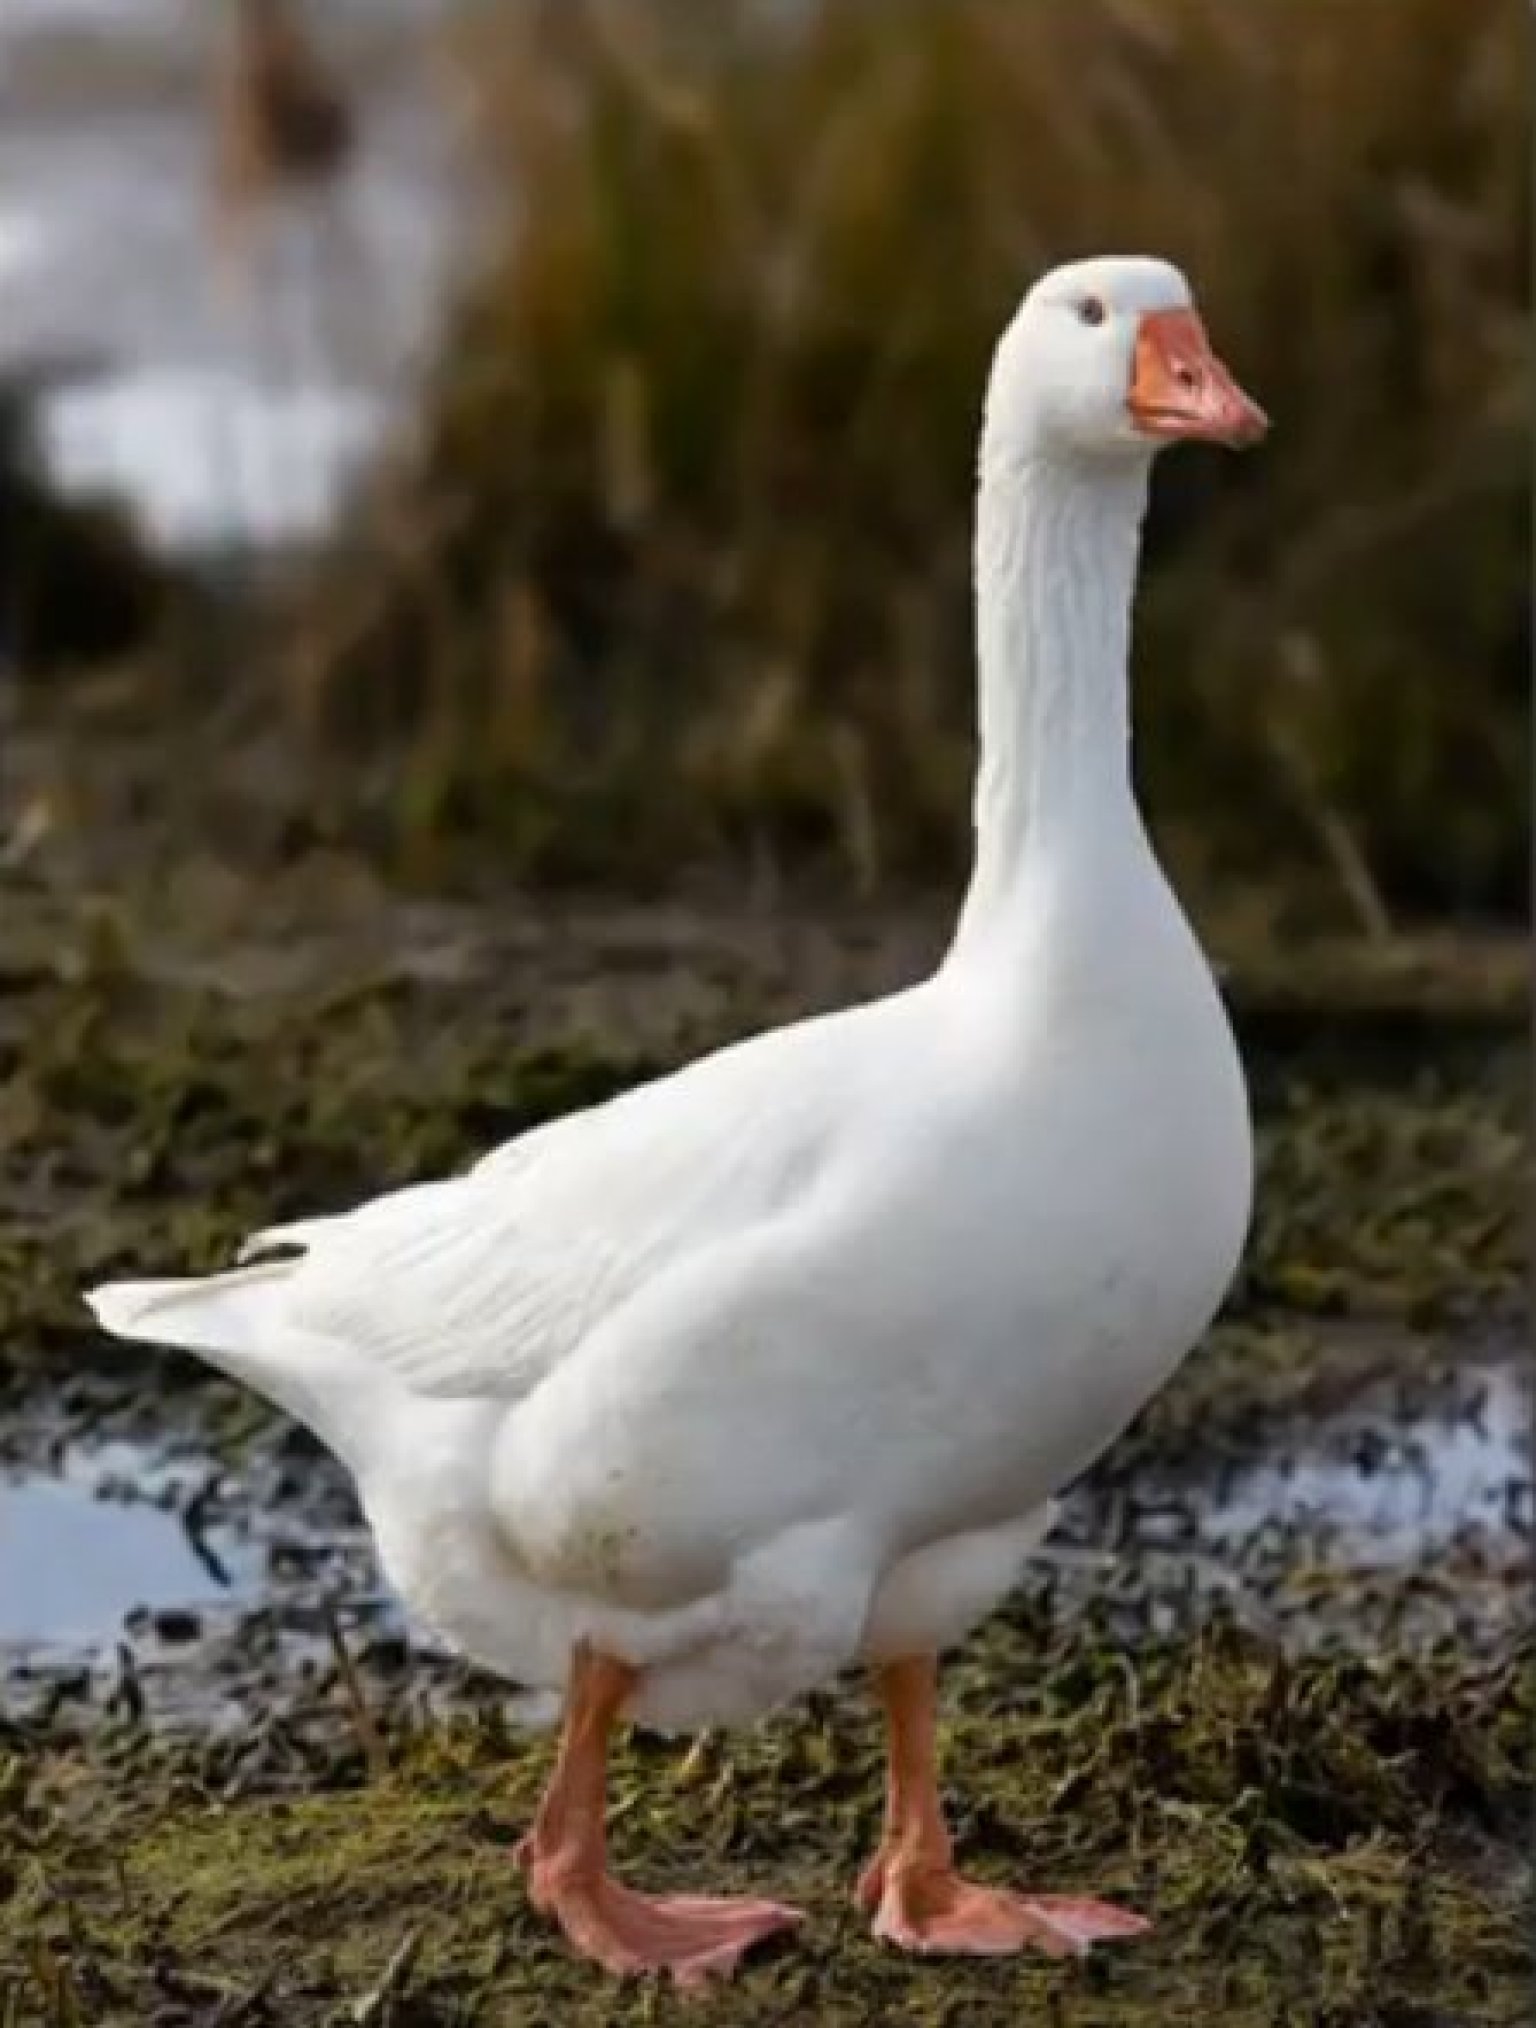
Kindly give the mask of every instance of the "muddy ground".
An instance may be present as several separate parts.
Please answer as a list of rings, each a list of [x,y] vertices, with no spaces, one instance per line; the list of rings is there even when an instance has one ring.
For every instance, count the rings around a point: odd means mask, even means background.
[[[0,1013],[0,2024],[386,2024],[399,2028],[690,2019],[748,2024],[1226,2023],[1479,2028],[1526,2019],[1531,1968],[1525,1937],[1531,1724],[1529,1375],[1523,1361],[1523,960],[1490,941],[1302,952],[1233,940],[1223,952],[1260,1120],[1264,1177],[1248,1271],[1210,1340],[1068,1505],[1062,1531],[1013,1603],[949,1668],[951,1789],[966,1853],[984,1875],[1113,1893],[1156,1918],[1150,1940],[1085,1964],[912,1964],[869,1942],[848,1890],[877,1823],[879,1739],[853,1682],[750,1733],[687,1747],[635,1737],[616,1764],[617,1849],[645,1882],[748,1886],[802,1902],[811,1920],[725,1993],[691,2006],[650,1988],[613,1989],[568,1959],[528,1908],[509,1856],[550,1751],[511,1695],[425,1645],[394,1614],[340,1475],[305,1437],[187,1360],[106,1344],[87,1331],[73,1291],[102,1274],[212,1267],[246,1228],[428,1173],[722,1037],[909,977],[937,948],[943,911],[405,904],[328,860],[260,881],[203,873],[110,899],[85,884],[5,875]]]

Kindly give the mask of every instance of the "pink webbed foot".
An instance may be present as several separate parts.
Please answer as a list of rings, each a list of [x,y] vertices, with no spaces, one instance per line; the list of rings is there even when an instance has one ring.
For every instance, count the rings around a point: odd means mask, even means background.
[[[652,1896],[627,1888],[610,1876],[550,1883],[535,1867],[529,1884],[534,1905],[557,1920],[574,1950],[617,1975],[668,1972],[681,1988],[698,1987],[714,1976],[729,1977],[750,1946],[803,1920],[800,1910],[762,1899],[721,1899],[690,1895]]]
[[[608,1736],[637,1678],[633,1667],[580,1645],[574,1650],[566,1714],[554,1768],[533,1825],[514,1853],[535,1908],[557,1920],[573,1949],[616,1975],[669,1972],[681,1987],[697,1987],[713,1976],[728,1976],[751,1945],[802,1920],[799,1910],[766,1900],[649,1896],[625,1887],[607,1870],[604,1828],[604,1771]]]
[[[965,1880],[957,1874],[903,1876],[891,1870],[875,1907],[874,1934],[901,1948],[918,1953],[941,1955],[1009,1955],[1034,1947],[1056,1958],[1082,1954],[1096,1943],[1127,1939],[1146,1933],[1151,1925],[1142,1917],[1092,1898],[1057,1895],[1028,1895]]]
[[[1060,1895],[1028,1895],[968,1881],[957,1872],[938,1794],[936,1742],[936,1663],[930,1654],[885,1664],[879,1676],[889,1735],[886,1823],[880,1848],[859,1879],[855,1892],[859,1905],[874,1916],[874,1934],[906,1950],[934,1954],[1004,1955],[1036,1947],[1053,1956],[1077,1955],[1098,1943],[1140,1936],[1151,1927],[1144,1918],[1094,1899]]]

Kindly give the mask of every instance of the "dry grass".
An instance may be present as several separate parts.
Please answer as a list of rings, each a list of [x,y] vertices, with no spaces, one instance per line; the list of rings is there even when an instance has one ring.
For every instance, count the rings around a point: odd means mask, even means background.
[[[1188,452],[1165,464],[1141,620],[1143,778],[1185,868],[1219,857],[1223,879],[1288,867],[1318,874],[1337,911],[1377,930],[1400,908],[1519,905],[1524,854],[1526,109],[1523,17],[1495,0],[816,0],[797,7],[639,0],[504,14],[469,47],[487,153],[516,214],[458,311],[416,439],[373,503],[386,562],[326,578],[290,663],[288,699],[321,750],[342,729],[348,783],[372,748],[371,796],[406,838],[491,820],[526,867],[614,873],[720,853],[833,861],[865,883],[953,864],[962,846],[970,736],[967,516],[977,405],[990,342],[1025,282],[1055,259],[1108,246],[1162,249],[1192,273],[1221,347],[1279,421],[1270,449],[1243,463]]]

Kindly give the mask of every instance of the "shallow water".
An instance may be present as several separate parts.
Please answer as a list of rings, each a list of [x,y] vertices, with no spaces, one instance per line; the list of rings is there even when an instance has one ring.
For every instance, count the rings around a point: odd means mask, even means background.
[[[19,0],[0,9],[0,373],[55,365],[90,376],[41,402],[43,454],[66,491],[121,497],[160,546],[179,552],[304,541],[325,529],[361,455],[376,445],[429,342],[475,210],[446,95],[420,87],[433,68],[430,0],[330,0],[313,11],[319,41],[353,87],[361,140],[354,170],[326,203],[276,208],[240,285],[219,267],[208,176],[210,104],[224,14],[153,0],[107,6],[102,0]]]
[[[91,1449],[71,1446],[52,1471],[0,1475],[0,1645],[98,1644],[110,1640],[137,1616],[259,1597],[263,1584],[262,1560],[253,1539],[227,1526],[197,1527],[197,1482],[208,1483],[208,1468],[186,1476],[135,1445],[117,1444]]]
[[[1267,1432],[1262,1454],[1216,1471],[1195,1470],[1131,1487],[1129,1523],[1141,1543],[1177,1542],[1192,1535],[1208,1548],[1243,1553],[1268,1536],[1307,1541],[1310,1550],[1351,1568],[1390,1569],[1418,1565],[1458,1546],[1494,1549],[1528,1543],[1533,1523],[1532,1396],[1529,1373],[1512,1365],[1480,1369],[1416,1402],[1375,1389],[1323,1422],[1299,1421]]]
[[[128,488],[141,526],[154,543],[172,552],[218,544],[263,546],[320,536],[330,525],[347,484],[383,432],[384,404],[357,389],[261,387],[232,368],[166,367],[65,390],[46,405],[42,439],[55,472],[68,489],[82,494]]]

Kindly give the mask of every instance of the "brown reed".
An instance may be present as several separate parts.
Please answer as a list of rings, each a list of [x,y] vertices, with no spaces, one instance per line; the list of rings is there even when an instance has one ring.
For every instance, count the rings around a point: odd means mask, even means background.
[[[1260,458],[1188,453],[1164,462],[1139,625],[1143,773],[1174,851],[1233,877],[1316,876],[1341,915],[1518,905],[1524,884],[1527,128],[1522,23],[1499,0],[809,0],[797,7],[634,1],[499,15],[469,44],[486,162],[508,193],[508,227],[459,304],[415,429],[370,504],[373,560],[323,577],[289,663],[288,703],[335,759],[327,778],[409,838],[490,823],[523,869],[648,875],[711,855],[836,865],[863,884],[953,867],[962,849],[970,737],[968,510],[977,404],[990,341],[1024,284],[1054,260],[1095,249],[1157,248],[1187,267],[1221,346],[1279,423]]]

